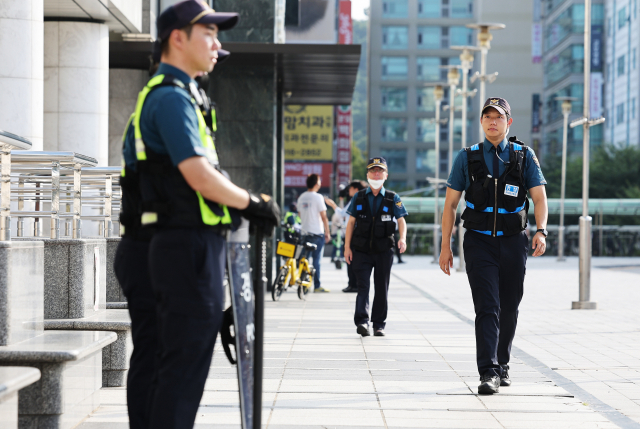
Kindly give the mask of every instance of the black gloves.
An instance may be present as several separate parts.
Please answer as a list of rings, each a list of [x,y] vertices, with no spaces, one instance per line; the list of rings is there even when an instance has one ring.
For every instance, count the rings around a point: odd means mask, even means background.
[[[241,211],[242,216],[249,220],[252,227],[256,227],[262,230],[266,236],[271,236],[273,232],[274,227],[278,225],[280,221],[280,211],[279,207],[276,203],[270,196],[263,194],[256,195],[248,191],[250,199],[249,206],[245,209]]]

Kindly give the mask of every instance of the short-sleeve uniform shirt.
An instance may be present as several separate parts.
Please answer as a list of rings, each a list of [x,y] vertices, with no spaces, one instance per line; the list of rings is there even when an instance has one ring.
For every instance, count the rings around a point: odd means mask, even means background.
[[[371,215],[374,215],[382,202],[386,191],[385,190],[384,186],[383,186],[377,196],[374,196],[371,190],[371,188],[367,188],[365,192],[368,198],[369,206],[372,211]],[[396,194],[394,197],[394,217],[397,219],[409,215],[405,207],[402,203],[401,198]],[[355,217],[357,193],[352,199],[347,211],[348,215]]]
[[[465,191],[470,187],[470,181],[468,171],[467,152],[463,149],[457,154],[447,182],[448,187],[460,192]],[[524,177],[525,186],[527,190],[547,183],[542,173],[539,162],[533,150],[529,147],[526,154]],[[510,145],[506,138],[497,147],[498,164],[500,177],[504,172],[506,167],[503,161],[508,162],[510,155]],[[484,157],[486,165],[491,173],[494,160],[496,156],[496,148],[486,138],[483,145]]]
[[[141,113],[140,124],[142,138],[148,148],[158,154],[169,156],[174,166],[188,158],[195,156],[204,156],[205,154],[199,131],[196,105],[192,102],[190,94],[184,89],[173,86],[164,86],[151,91],[147,96]],[[132,123],[126,131],[123,150],[125,162],[132,169],[136,170],[136,159],[134,129]],[[196,82],[180,69],[161,62],[156,75],[169,74],[175,77],[187,86]]]

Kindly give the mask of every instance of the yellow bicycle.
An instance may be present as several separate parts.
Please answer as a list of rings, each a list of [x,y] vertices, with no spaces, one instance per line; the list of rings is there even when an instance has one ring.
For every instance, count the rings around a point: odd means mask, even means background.
[[[310,243],[299,244],[299,239],[294,243],[278,241],[277,245],[276,254],[286,258],[284,265],[279,270],[278,274],[275,279],[272,289],[272,297],[273,301],[278,301],[282,293],[292,286],[297,285],[297,289],[298,297],[303,301],[311,286],[316,270],[305,257],[301,257],[303,250],[315,250],[317,245]]]

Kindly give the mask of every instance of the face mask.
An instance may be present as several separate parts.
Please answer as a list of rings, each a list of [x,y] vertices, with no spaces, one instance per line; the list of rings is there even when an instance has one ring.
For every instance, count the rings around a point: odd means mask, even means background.
[[[380,180],[378,180],[368,179],[368,182],[372,189],[380,189],[384,183],[385,181],[384,179]]]

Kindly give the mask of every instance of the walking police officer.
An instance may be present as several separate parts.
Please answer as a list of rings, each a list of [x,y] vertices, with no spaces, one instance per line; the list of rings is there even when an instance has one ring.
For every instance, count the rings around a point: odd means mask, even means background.
[[[350,216],[345,235],[345,259],[348,264],[352,264],[358,290],[354,319],[358,334],[369,337],[369,294],[371,273],[374,269],[374,283],[375,293],[371,315],[375,336],[384,336],[388,306],[387,302],[390,273],[394,257],[394,236],[396,225],[393,219],[397,219],[400,237],[398,243],[401,254],[406,250],[406,222],[404,218],[408,214],[399,196],[395,193],[384,188],[383,183],[388,177],[386,160],[380,156],[369,159],[367,177],[370,187],[359,191],[354,195],[347,212]]]
[[[125,134],[124,152],[126,165],[123,174],[123,205],[125,233],[116,258],[116,273],[129,300],[134,344],[132,364],[133,383],[128,385],[128,398],[131,427],[192,428],[208,373],[216,337],[222,321],[225,244],[224,234],[231,226],[235,210],[255,223],[270,228],[279,222],[279,208],[268,196],[251,194],[234,185],[220,172],[211,132],[212,118],[203,116],[204,102],[193,79],[199,74],[213,70],[220,47],[217,32],[232,28],[239,19],[236,13],[216,13],[204,1],[186,0],[166,9],[158,18],[158,38],[162,47],[161,63],[156,74],[139,95],[135,112]],[[155,365],[150,364],[150,356],[155,356]]]
[[[511,348],[516,329],[519,305],[522,298],[528,248],[528,238],[525,232],[529,205],[527,190],[533,200],[537,230],[532,240],[533,256],[541,256],[546,250],[546,228],[548,212],[544,178],[534,152],[514,137],[507,140],[509,128],[513,121],[509,104],[503,98],[488,98],[484,105],[480,120],[486,137],[484,142],[462,150],[457,155],[448,180],[446,198],[442,221],[442,248],[439,263],[444,273],[449,275],[454,262],[450,244],[457,206],[463,190],[465,191],[466,207],[462,215],[466,231],[464,239],[464,256],[476,314],[475,327],[478,371],[480,375],[479,394],[497,393],[500,386],[508,386],[512,383],[508,373]]]

